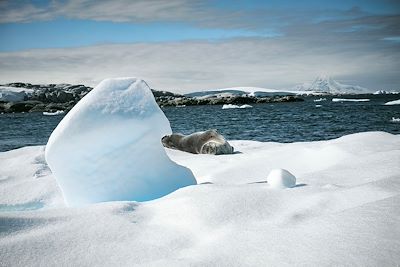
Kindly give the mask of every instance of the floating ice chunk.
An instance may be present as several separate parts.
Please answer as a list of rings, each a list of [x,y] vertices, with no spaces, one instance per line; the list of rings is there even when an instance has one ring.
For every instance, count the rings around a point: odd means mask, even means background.
[[[400,99],[398,100],[390,101],[384,104],[387,105],[399,105],[400,103]]]
[[[252,108],[252,106],[247,104],[241,105],[241,106],[230,104],[224,104],[222,108],[223,109],[237,109],[241,108],[239,109],[248,108]]]
[[[222,107],[222,109],[232,109],[239,108],[239,106],[238,105],[228,104],[224,104]]]
[[[367,102],[371,100],[369,99],[352,99],[338,98],[334,98],[333,97],[332,102]]]
[[[242,105],[238,108],[252,108],[252,106],[247,104],[243,104],[245,105]]]
[[[168,121],[163,113],[157,105],[149,88],[143,80],[132,78],[105,79],[78,103],[63,119],[51,135],[47,144],[45,153],[47,162],[63,192],[64,198],[69,206],[81,206],[91,203],[118,200],[146,201],[161,197],[181,187],[196,184],[196,180],[190,170],[175,163],[169,159],[161,143],[161,137],[172,132]]]
[[[313,100],[315,102],[320,102],[328,100],[325,98],[321,98]]]
[[[43,115],[49,116],[60,115],[66,113],[62,110],[58,110],[54,112],[43,112]]]
[[[322,105],[315,105],[315,107],[318,107],[316,108],[321,107],[322,107]]]
[[[267,181],[270,186],[277,189],[290,188],[296,186],[296,177],[288,171],[284,169],[272,169],[267,178]]]
[[[400,118],[398,118],[392,117],[391,122],[395,122],[396,123],[400,122]]]

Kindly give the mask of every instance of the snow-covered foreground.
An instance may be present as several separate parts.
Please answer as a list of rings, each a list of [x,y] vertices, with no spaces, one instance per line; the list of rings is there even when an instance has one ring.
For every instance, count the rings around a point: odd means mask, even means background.
[[[44,147],[27,147],[0,154],[0,263],[5,266],[130,266],[134,265],[151,266],[252,266],[396,266],[400,260],[400,136],[381,132],[369,132],[345,136],[336,140],[304,143],[283,144],[248,141],[230,141],[238,153],[231,155],[198,155],[167,149],[167,154],[176,162],[191,169],[199,184],[182,188],[162,198],[147,202],[111,202],[94,204],[81,208],[66,208],[55,180],[44,160]],[[285,168],[297,177],[297,187],[282,190],[271,189],[266,181],[270,169]]]

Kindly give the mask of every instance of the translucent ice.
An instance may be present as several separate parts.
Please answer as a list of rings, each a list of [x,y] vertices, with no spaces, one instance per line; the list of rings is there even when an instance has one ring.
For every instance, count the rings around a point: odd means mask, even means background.
[[[190,170],[175,163],[169,159],[161,143],[162,136],[171,133],[169,122],[156,103],[150,89],[143,80],[132,78],[105,79],[77,104],[63,119],[51,135],[46,147],[46,159],[62,191],[67,204],[71,206],[81,206],[86,204],[106,201],[121,200],[147,201],[158,198],[185,186],[196,184],[196,180]]]

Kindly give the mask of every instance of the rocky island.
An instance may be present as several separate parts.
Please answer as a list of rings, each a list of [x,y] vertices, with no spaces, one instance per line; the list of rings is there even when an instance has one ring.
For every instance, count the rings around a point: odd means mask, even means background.
[[[0,113],[31,112],[47,112],[68,111],[82,98],[94,88],[85,85],[57,84],[35,84],[17,82],[0,85]],[[239,90],[234,93],[212,93],[199,95],[195,93],[185,95],[151,89],[158,105],[162,107],[173,106],[213,105],[236,104],[234,105],[245,104],[267,103],[278,102],[290,102],[305,101],[301,97],[289,93],[266,95],[260,95],[248,94]]]

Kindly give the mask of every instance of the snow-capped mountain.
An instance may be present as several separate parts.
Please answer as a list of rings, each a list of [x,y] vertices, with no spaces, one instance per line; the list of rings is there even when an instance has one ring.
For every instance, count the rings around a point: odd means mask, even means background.
[[[319,76],[310,84],[305,84],[298,87],[302,89],[300,90],[325,93],[334,94],[362,94],[371,93],[370,90],[360,86],[348,85],[340,83],[328,76]]]

